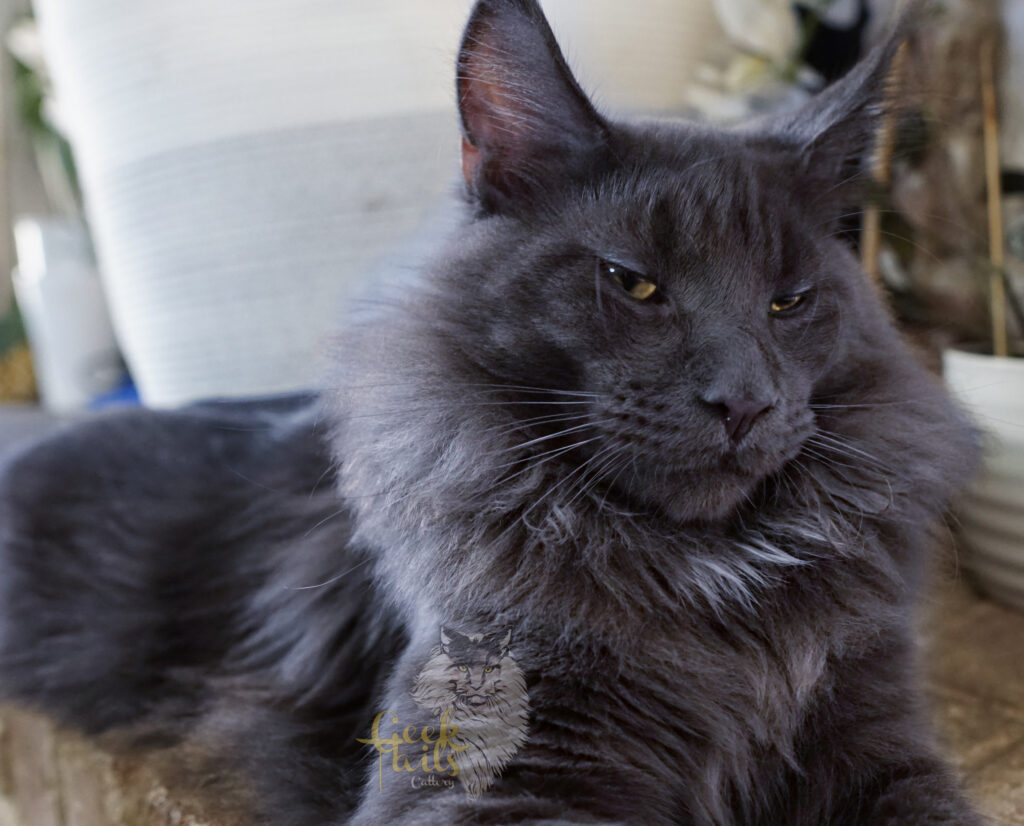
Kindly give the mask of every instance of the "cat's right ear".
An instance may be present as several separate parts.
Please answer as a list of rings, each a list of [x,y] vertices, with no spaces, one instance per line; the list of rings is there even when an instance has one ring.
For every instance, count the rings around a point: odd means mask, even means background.
[[[608,127],[573,77],[536,0],[477,0],[465,31],[457,63],[457,92],[462,128],[462,171],[470,195],[488,212],[511,211],[562,177],[578,174],[593,166],[595,152],[604,145]]]
[[[444,653],[447,653],[452,640],[452,632],[444,626],[441,626],[440,631],[440,640],[441,648]]]

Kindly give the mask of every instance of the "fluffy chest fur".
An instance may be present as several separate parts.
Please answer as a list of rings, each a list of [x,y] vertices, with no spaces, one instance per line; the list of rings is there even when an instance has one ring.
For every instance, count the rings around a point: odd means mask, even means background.
[[[927,512],[941,495],[935,464],[900,421],[890,430],[857,431],[857,416],[827,425],[844,428],[842,442],[872,455],[904,438],[902,468],[865,463],[856,470],[810,457],[766,480],[731,520],[681,524],[599,485],[583,491],[572,483],[573,466],[550,466],[527,449],[523,463],[508,463],[525,436],[508,425],[506,408],[471,384],[454,393],[449,382],[395,382],[361,396],[360,411],[381,410],[341,421],[338,433],[352,447],[339,478],[355,509],[358,541],[377,547],[377,571],[414,629],[450,623],[467,628],[511,627],[527,682],[531,712],[528,738],[505,765],[486,798],[512,805],[518,783],[537,775],[560,777],[572,794],[601,801],[599,808],[611,819],[631,817],[623,803],[634,793],[646,801],[648,822],[676,823],[683,813],[697,823],[758,822],[797,785],[815,782],[815,755],[845,733],[829,721],[831,712],[856,717],[862,702],[839,700],[847,680],[877,680],[872,661],[885,658],[902,680],[909,674],[908,617],[927,531],[911,515]],[[950,414],[939,402],[921,408],[922,422]],[[802,803],[807,824],[823,816],[818,803]],[[410,410],[407,392],[418,398],[415,414],[396,422],[395,411]],[[896,694],[894,708],[914,708],[913,699]],[[886,732],[870,747],[884,752]],[[358,489],[379,492],[370,498],[354,496]],[[423,649],[412,644],[409,657],[423,657]],[[504,456],[494,465],[480,457]],[[875,378],[886,379],[881,360]]]

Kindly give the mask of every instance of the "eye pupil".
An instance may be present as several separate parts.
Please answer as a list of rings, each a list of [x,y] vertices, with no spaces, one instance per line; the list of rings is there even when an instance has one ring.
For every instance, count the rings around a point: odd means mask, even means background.
[[[774,299],[771,303],[770,308],[772,313],[783,313],[794,309],[803,303],[804,299],[804,294],[792,294],[794,295],[781,296]]]
[[[656,284],[639,274],[619,265],[603,261],[603,267],[606,273],[633,298],[644,301],[654,296],[658,289]]]

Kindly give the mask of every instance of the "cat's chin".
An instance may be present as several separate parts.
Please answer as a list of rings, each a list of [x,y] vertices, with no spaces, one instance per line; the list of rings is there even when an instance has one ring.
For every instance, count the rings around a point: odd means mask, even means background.
[[[745,501],[758,484],[758,479],[730,474],[718,476],[712,480],[707,478],[693,482],[684,482],[661,491],[658,503],[663,513],[678,522],[702,522],[718,520],[726,517],[733,513],[740,504]]]

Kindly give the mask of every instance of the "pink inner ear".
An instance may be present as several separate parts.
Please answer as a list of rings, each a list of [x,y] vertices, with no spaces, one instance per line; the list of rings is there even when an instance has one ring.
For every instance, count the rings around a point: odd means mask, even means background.
[[[540,119],[536,102],[532,99],[526,83],[515,75],[515,71],[501,64],[504,54],[479,38],[474,54],[465,59],[460,69],[463,79],[460,88],[460,103],[465,131],[462,143],[462,173],[468,185],[475,185],[478,177],[478,169],[486,156],[514,161],[528,153],[531,137]]]

